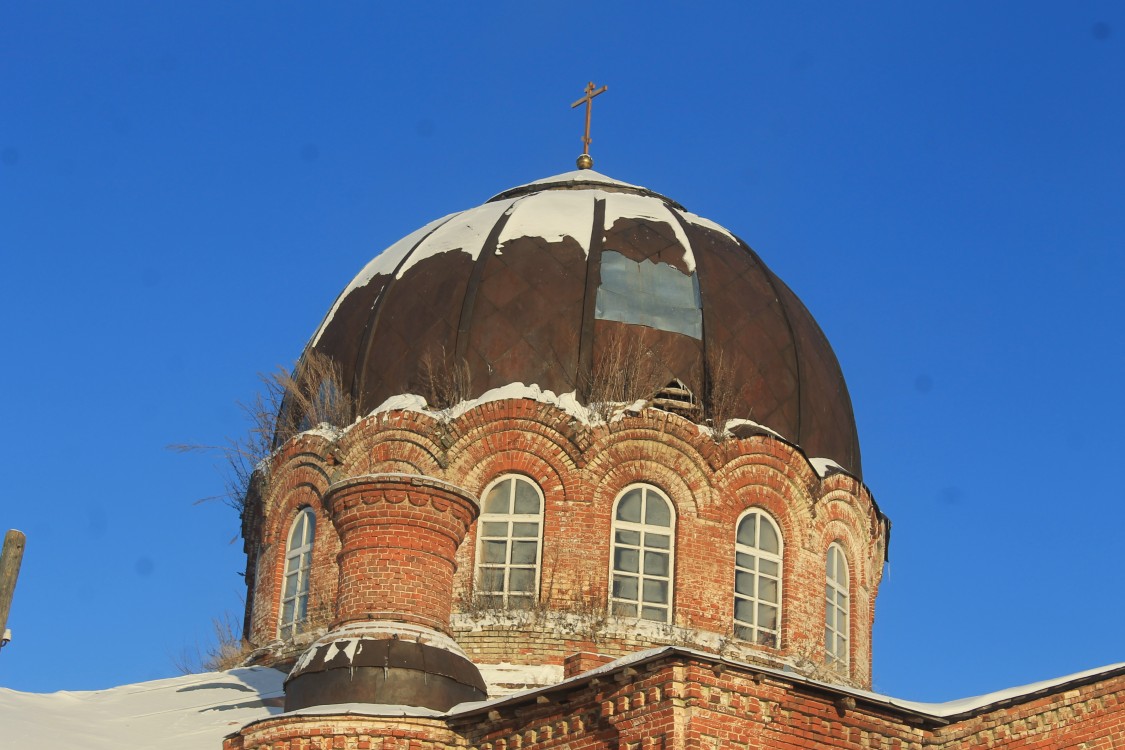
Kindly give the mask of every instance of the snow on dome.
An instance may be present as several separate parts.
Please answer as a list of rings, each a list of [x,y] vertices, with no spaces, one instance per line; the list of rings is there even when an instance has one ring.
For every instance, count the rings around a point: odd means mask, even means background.
[[[501,253],[506,242],[524,237],[540,237],[549,242],[559,242],[568,237],[574,239],[588,255],[591,237],[588,228],[593,225],[594,199],[590,191],[561,191],[547,193],[533,200],[523,200],[516,203],[498,239],[497,253]]]

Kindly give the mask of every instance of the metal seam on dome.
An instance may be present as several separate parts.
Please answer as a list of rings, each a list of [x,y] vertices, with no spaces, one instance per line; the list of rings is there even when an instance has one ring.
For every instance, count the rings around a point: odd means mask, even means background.
[[[762,269],[764,277],[772,290],[781,310],[782,317],[785,322],[793,348],[793,357],[796,369],[797,407],[797,423],[794,437],[797,445],[805,445],[802,432],[803,400],[803,386],[800,349],[788,309],[781,297],[777,288],[774,275],[757,254],[749,246],[745,241],[735,236],[738,243]]]
[[[524,199],[516,198],[501,215],[487,236],[476,259],[466,284],[454,345],[456,358],[464,358],[468,345],[468,331],[471,321],[477,293],[484,273],[484,268],[490,257],[494,256],[499,245],[499,237],[517,205]]]
[[[396,266],[373,304],[364,328],[361,350],[357,355],[356,368],[356,374],[352,386],[352,396],[357,405],[361,402],[363,390],[362,385],[367,373],[367,363],[370,353],[373,340],[384,302],[391,288],[399,279],[399,272],[418,248],[437,231],[445,226],[456,217],[464,213],[463,211],[452,214],[422,237],[405,253]]]
[[[579,335],[579,349],[575,382],[576,388],[582,395],[582,400],[588,403],[592,384],[594,327],[597,289],[600,283],[600,268],[605,228],[606,202],[604,198],[595,198],[590,242],[588,252],[582,314]]]

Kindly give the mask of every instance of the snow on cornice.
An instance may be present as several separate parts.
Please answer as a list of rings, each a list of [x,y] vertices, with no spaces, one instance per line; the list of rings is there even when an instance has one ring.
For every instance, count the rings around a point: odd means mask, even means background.
[[[526,399],[554,406],[587,427],[616,423],[628,416],[638,416],[650,406],[643,398],[630,403],[615,403],[610,410],[589,407],[579,402],[575,391],[556,394],[537,385],[517,382],[488,390],[477,398],[464,400],[451,407],[443,409],[432,409],[422,395],[406,393],[389,397],[365,416],[375,416],[397,411],[425,414],[443,422],[450,422],[486,403],[514,399]],[[678,414],[666,412],[671,417],[693,424],[700,435],[716,440],[726,437],[742,437],[740,428],[748,428],[750,432],[774,437],[800,450],[800,446],[766,425],[746,419],[731,419],[726,421],[721,432],[707,425],[695,423]],[[821,480],[832,474],[852,475],[835,460],[824,457],[807,457],[809,464]],[[332,442],[340,438],[350,430],[353,425],[340,429],[324,423],[298,434],[302,436],[318,436]],[[610,414],[608,420],[602,417],[608,410]],[[264,465],[271,459],[267,457],[260,465]],[[355,419],[358,424],[362,416]]]
[[[849,474],[847,470],[835,461],[831,459],[823,457],[811,457],[808,460],[820,478],[826,478],[829,474],[842,473]]]
[[[522,398],[553,405],[587,426],[604,422],[597,413],[577,400],[576,392],[572,391],[556,395],[553,391],[541,389],[537,384],[526,385],[520,381],[487,391],[477,398],[466,400],[446,409],[438,410],[428,409],[426,398],[416,394],[402,394],[390,397],[372,411],[370,416],[397,410],[425,413],[444,421],[451,421],[483,404],[496,401]]]

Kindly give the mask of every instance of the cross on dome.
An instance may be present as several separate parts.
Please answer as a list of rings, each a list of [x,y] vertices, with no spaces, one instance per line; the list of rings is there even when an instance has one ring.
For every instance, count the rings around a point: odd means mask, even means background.
[[[591,142],[590,133],[592,102],[593,98],[607,91],[607,85],[596,88],[594,82],[589,82],[585,89],[585,96],[574,102],[570,107],[575,108],[584,103],[586,104],[585,125],[584,135],[582,139],[584,146],[583,152],[577,160],[577,166],[581,169],[590,169],[593,165],[593,161],[589,154],[589,146]]]

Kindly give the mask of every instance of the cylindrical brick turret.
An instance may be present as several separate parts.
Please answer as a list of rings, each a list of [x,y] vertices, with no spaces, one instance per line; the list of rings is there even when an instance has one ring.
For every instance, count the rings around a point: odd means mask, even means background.
[[[379,620],[409,623],[431,628],[448,635],[456,551],[478,513],[477,502],[469,493],[451,484],[427,477],[392,474],[384,474],[347,479],[331,486],[323,500],[341,539],[336,617],[333,628],[355,621]]]
[[[480,507],[469,492],[446,482],[422,475],[377,474],[348,478],[329,487],[323,501],[341,540],[335,621],[329,633],[314,643],[300,658],[286,681],[286,711],[322,704],[359,703],[410,705],[445,710],[458,703],[488,697],[480,674],[449,635],[456,553]]]

